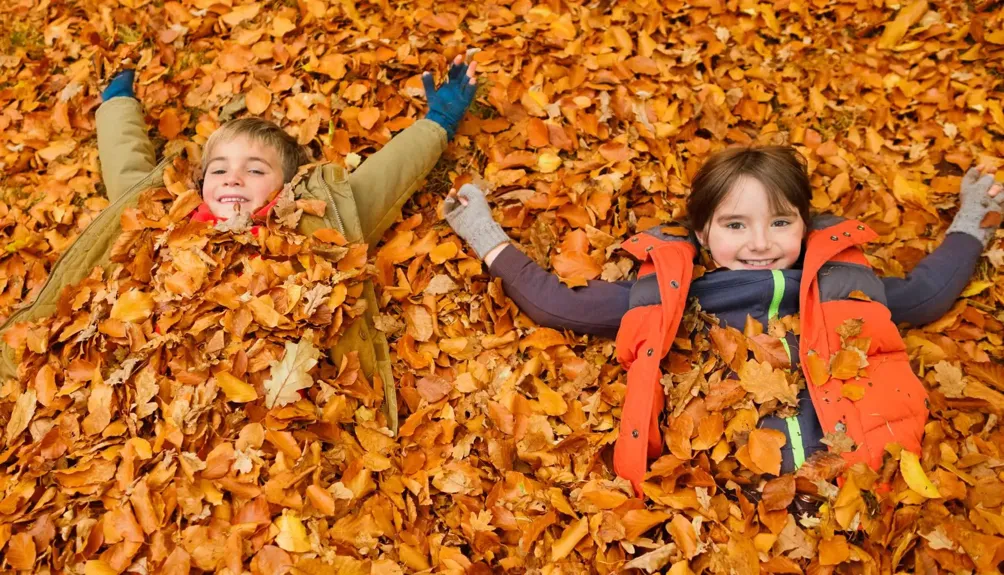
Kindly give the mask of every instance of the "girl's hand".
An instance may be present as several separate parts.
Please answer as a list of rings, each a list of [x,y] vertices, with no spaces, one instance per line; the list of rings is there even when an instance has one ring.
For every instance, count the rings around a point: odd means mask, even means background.
[[[483,259],[498,246],[508,243],[510,239],[498,224],[493,220],[490,208],[482,191],[477,187],[471,184],[466,184],[461,187],[459,192],[451,191],[443,203],[443,213],[451,228],[473,248],[479,258]]]
[[[424,87],[429,105],[429,111],[425,118],[436,122],[446,130],[449,139],[453,139],[460,122],[474,98],[477,89],[475,76],[477,63],[473,62],[469,64],[465,63],[463,56],[457,55],[450,67],[446,82],[437,89],[432,76],[429,72],[425,72],[422,77]]]
[[[995,182],[992,171],[989,166],[982,165],[976,168],[971,168],[963,177],[960,189],[960,208],[946,233],[965,233],[977,238],[986,247],[994,236],[998,225],[984,227],[983,223],[988,213],[994,212],[1001,213],[1004,209],[1004,197],[1002,185]]]

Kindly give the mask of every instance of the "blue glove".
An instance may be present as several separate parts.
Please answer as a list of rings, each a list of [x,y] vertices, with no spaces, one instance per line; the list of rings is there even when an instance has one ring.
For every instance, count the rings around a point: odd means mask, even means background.
[[[429,111],[425,117],[435,122],[445,129],[449,140],[453,138],[461,120],[472,102],[477,89],[476,85],[472,85],[467,75],[468,67],[466,63],[459,64],[453,63],[449,69],[447,81],[437,90],[432,76],[429,72],[424,73],[422,78],[429,106]]]
[[[103,102],[115,97],[135,97],[133,90],[133,85],[135,74],[135,69],[128,69],[120,72],[114,77],[102,93],[101,96]]]

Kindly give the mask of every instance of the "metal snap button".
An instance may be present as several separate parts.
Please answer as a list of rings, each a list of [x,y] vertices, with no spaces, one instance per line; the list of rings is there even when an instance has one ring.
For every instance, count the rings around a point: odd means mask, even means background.
[[[647,351],[647,355],[650,356],[652,356],[654,352],[654,349],[650,348]]]
[[[639,240],[640,239],[636,236],[631,239],[632,242],[638,242]]]
[[[838,237],[834,235],[830,237],[831,240],[836,241],[838,240]]]
[[[633,438],[637,438],[639,437],[639,433],[638,430],[633,430],[632,432],[632,436]]]
[[[846,237],[851,237],[851,233],[846,231],[842,234]]]
[[[652,251],[654,247],[650,245],[645,248],[645,251],[648,252]]]
[[[679,286],[679,284],[676,280],[672,280],[670,283],[671,287],[676,288],[680,287]]]
[[[857,229],[862,231],[865,230],[865,226],[863,225],[859,225],[858,224]]]

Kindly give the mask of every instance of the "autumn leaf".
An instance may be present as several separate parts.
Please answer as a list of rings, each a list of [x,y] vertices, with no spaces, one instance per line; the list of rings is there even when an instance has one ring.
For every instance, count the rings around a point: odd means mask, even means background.
[[[285,341],[285,351],[281,361],[272,362],[270,368],[270,375],[264,384],[266,394],[265,403],[267,408],[285,405],[300,399],[299,391],[311,387],[315,381],[308,373],[317,363],[320,354],[311,341],[312,335],[309,331],[296,343]]]
[[[29,389],[20,394],[14,405],[13,411],[7,423],[5,438],[5,443],[9,444],[27,428],[34,415],[36,407],[36,391],[33,389]]]
[[[780,449],[786,442],[784,435],[768,429],[756,429],[750,432],[748,441],[749,455],[751,460],[761,472],[776,475],[780,474],[781,462],[782,458]]]
[[[784,370],[774,368],[767,362],[760,363],[755,360],[748,360],[739,374],[742,387],[749,392],[757,403],[764,403],[774,399],[790,405],[798,405],[797,390],[795,386],[789,382]]]

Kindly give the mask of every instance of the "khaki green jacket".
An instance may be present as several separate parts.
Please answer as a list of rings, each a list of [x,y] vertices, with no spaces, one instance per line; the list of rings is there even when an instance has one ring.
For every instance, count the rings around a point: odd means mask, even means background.
[[[447,144],[446,131],[433,121],[421,120],[399,134],[349,175],[338,165],[328,164],[318,167],[295,188],[297,198],[322,199],[328,204],[324,217],[304,215],[299,229],[305,236],[322,227],[336,228],[351,242],[367,242],[372,248],[399,217],[402,207],[434,166]],[[114,98],[102,104],[97,113],[98,144],[103,176],[110,205],[91,223],[53,265],[48,279],[35,301],[13,313],[0,328],[0,335],[17,322],[37,320],[53,313],[62,287],[81,281],[96,266],[108,267],[111,248],[121,231],[120,217],[125,209],[135,206],[142,191],[162,184],[162,172],[168,160],[154,166],[154,149],[148,138],[140,103],[132,98]],[[332,353],[336,363],[347,351],[358,350],[362,366],[368,377],[379,376],[385,392],[387,413],[393,430],[397,429],[396,395],[386,337],[373,326],[378,304],[372,283],[366,282],[363,293],[369,307],[364,316],[349,327]],[[0,341],[0,378],[16,376],[17,360],[13,349]]]

